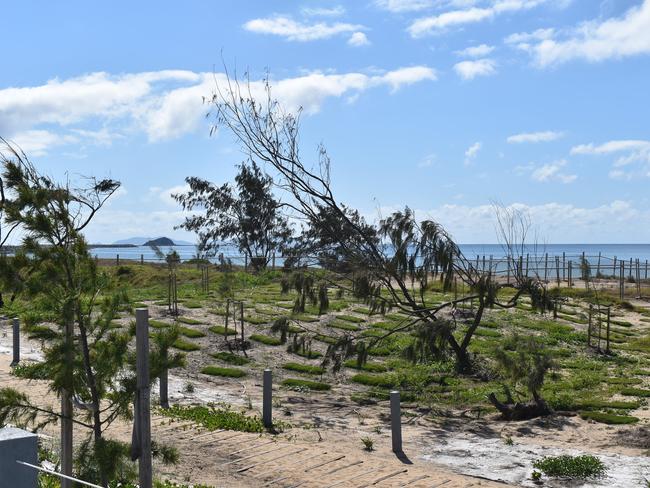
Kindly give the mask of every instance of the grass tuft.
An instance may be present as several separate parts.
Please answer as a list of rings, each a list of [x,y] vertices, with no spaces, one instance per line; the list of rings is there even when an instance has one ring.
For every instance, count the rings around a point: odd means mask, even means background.
[[[225,377],[240,378],[246,376],[246,372],[240,369],[223,367],[213,366],[207,366],[202,369],[201,373],[213,376],[220,376]]]

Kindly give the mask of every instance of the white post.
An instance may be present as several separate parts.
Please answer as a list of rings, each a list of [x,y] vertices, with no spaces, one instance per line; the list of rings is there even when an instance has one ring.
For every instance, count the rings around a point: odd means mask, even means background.
[[[272,371],[269,369],[265,369],[263,373],[263,423],[266,428],[272,428]]]
[[[392,452],[399,453],[403,452],[402,447],[401,417],[400,400],[400,391],[390,391],[390,410],[392,441]]]
[[[13,360],[11,364],[13,366],[17,365],[20,360],[20,334],[19,319],[14,317],[13,322]]]
[[[136,313],[136,364],[137,370],[138,422],[140,450],[139,461],[139,488],[152,488],[152,464],[151,441],[150,408],[149,354],[149,321],[147,308],[137,308]]]

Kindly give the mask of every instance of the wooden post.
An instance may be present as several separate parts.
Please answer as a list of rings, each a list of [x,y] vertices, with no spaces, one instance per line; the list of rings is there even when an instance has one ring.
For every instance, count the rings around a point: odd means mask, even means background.
[[[486,259],[484,254],[482,257],[482,271],[485,272],[486,268]]]
[[[625,292],[624,291],[625,286],[624,277],[624,271],[625,265],[623,261],[621,261],[620,266],[619,284],[620,292],[620,300],[623,301]]]
[[[526,264],[525,273],[525,277],[528,277],[529,269],[529,255],[527,252],[526,257]]]
[[[616,273],[618,268],[617,267],[617,258],[618,257],[614,256],[613,261],[613,270],[612,275],[615,280],[616,277]]]
[[[596,277],[597,279],[600,275],[600,271],[601,257],[601,252],[599,252],[598,257],[597,266]]]
[[[61,473],[67,476],[73,476],[73,416],[72,391],[67,391],[65,387],[60,390],[61,404],[60,439],[60,461],[61,465],[60,469]],[[67,364],[71,364],[73,360],[72,352],[74,336],[74,325],[72,321],[68,321],[65,325],[66,359]],[[70,480],[66,479],[61,479],[61,488],[72,488],[72,484]],[[73,384],[73,378],[66,378],[66,383]]]
[[[589,303],[588,318],[588,347],[591,347],[592,321],[593,307],[593,306],[594,305],[590,304]]]
[[[244,267],[246,272],[248,269],[248,256],[246,255],[244,256],[245,260]]]
[[[13,341],[13,360],[10,366],[15,366],[19,364],[20,360],[20,327],[18,318],[14,318],[12,323]]]
[[[493,257],[491,254],[489,257],[489,272],[492,273],[493,261]]]
[[[225,320],[224,331],[225,340],[227,343],[228,339],[228,325],[230,309],[230,299],[227,299],[226,306]]]
[[[640,263],[638,257],[636,260],[636,277],[637,291],[637,295],[640,299],[641,295],[641,280]]]
[[[478,272],[479,268],[479,255],[477,255],[476,258],[476,269]]]
[[[606,346],[606,352],[609,353],[610,351],[610,315],[611,311],[609,306],[607,309],[607,325]]]
[[[548,281],[547,277],[548,273],[548,253],[545,253],[545,257],[544,276],[544,281],[546,282]]]
[[[265,369],[263,373],[263,423],[264,427],[268,428],[272,428],[272,371],[269,369]]]
[[[116,256],[116,265],[119,266],[120,264],[120,258],[118,253]]]
[[[560,275],[559,256],[555,256],[556,266],[556,270],[557,284],[558,288],[559,288],[561,284]]]
[[[562,259],[562,280],[563,282],[566,278],[566,274],[565,270],[566,266],[566,254],[567,253],[563,252]]]
[[[143,265],[144,263],[144,258],[143,254],[141,254],[140,259],[140,264]]]
[[[137,417],[139,448],[139,488],[151,488],[153,479],[152,468],[151,435],[150,412],[149,354],[149,321],[147,308],[137,308],[136,313],[136,357],[137,379]]]
[[[241,332],[242,350],[244,350],[244,345],[245,341],[244,334],[244,318],[243,320],[244,312],[244,306],[243,302],[244,301],[240,302],[240,318]]]
[[[510,284],[510,256],[507,256],[507,284]]]
[[[400,391],[390,391],[390,411],[391,427],[392,451],[396,453],[403,453],[402,444],[400,400]]]
[[[272,257],[272,270],[275,270],[276,266],[276,254],[277,253],[273,252]]]
[[[645,278],[647,281],[648,277],[648,261],[646,258],[645,263]]]
[[[568,287],[571,288],[572,286],[572,262],[570,259],[568,262]]]

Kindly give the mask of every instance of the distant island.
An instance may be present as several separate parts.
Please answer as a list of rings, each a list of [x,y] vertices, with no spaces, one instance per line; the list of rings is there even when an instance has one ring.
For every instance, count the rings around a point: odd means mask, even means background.
[[[172,240],[166,237],[160,237],[158,238],[149,240],[142,245],[144,246],[172,246],[177,245]]]
[[[191,246],[196,245],[190,242],[179,240],[173,240],[167,237],[160,236],[158,237],[134,237],[115,241],[112,245],[113,247],[132,246],[148,246],[152,244],[159,246]]]

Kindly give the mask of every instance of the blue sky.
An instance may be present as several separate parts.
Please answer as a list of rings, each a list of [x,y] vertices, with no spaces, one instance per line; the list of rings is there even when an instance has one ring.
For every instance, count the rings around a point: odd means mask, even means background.
[[[0,72],[0,135],[19,144],[39,167],[53,176],[78,175],[109,176],[121,180],[124,186],[87,231],[89,241],[108,242],[136,235],[191,237],[173,228],[184,216],[169,196],[190,174],[221,182],[229,180],[244,157],[225,131],[210,137],[201,96],[208,96],[222,77],[223,67],[249,72],[255,82],[269,69],[276,94],[288,108],[303,107],[303,156],[316,158],[318,143],[323,142],[332,156],[334,186],[340,199],[358,208],[370,219],[408,204],[419,216],[437,218],[461,243],[496,241],[490,204],[494,201],[527,209],[543,240],[560,243],[650,242],[650,0],[381,0],[280,2],[235,0],[216,2],[7,2],[3,7],[3,68]]]

